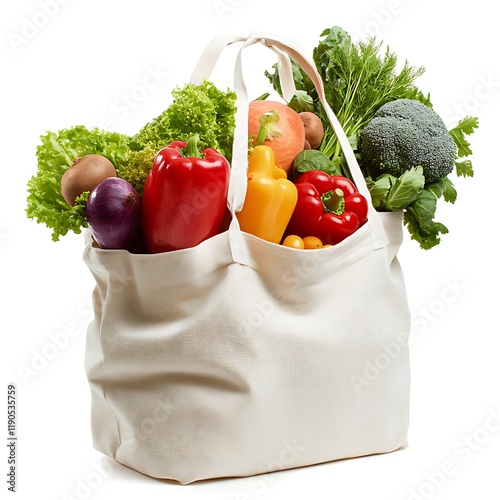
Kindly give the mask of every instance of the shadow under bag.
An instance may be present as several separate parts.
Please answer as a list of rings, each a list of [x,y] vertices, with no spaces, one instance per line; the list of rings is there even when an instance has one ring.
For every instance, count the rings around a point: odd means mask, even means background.
[[[319,74],[294,43],[271,35],[252,34],[248,37],[216,37],[204,51],[191,79],[194,84],[208,78],[222,50],[231,43],[243,43],[235,63],[234,89],[239,97],[228,206],[233,216],[229,229],[190,249],[158,254],[132,254],[124,250],[95,249],[88,231],[84,259],[96,281],[93,297],[94,318],[87,331],[86,369],[92,396],[92,433],[95,448],[124,465],[149,476],[171,479],[183,484],[208,478],[246,476],[340,459],[394,451],[407,445],[410,379],[408,348],[410,318],[403,275],[396,254],[402,242],[402,213],[379,213],[370,205],[367,223],[338,245],[318,250],[299,251],[265,241],[240,231],[236,215],[245,200],[248,133],[248,100],[242,71],[244,48],[259,42],[277,52],[284,97],[293,95],[294,89],[289,57],[293,58],[311,77],[342,146],[354,183],[368,201],[371,196],[346,136],[325,99]]]

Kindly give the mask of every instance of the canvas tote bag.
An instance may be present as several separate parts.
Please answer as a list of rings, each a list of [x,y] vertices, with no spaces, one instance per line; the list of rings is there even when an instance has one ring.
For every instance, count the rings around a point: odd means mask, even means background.
[[[95,249],[89,232],[83,257],[97,283],[92,296],[95,316],[88,329],[85,366],[91,391],[91,428],[95,448],[124,465],[151,477],[171,479],[183,484],[209,478],[252,475],[351,457],[389,452],[406,446],[409,415],[409,378],[408,340],[410,317],[402,272],[396,256],[402,240],[402,217],[400,213],[378,213],[370,206],[368,223],[335,247],[316,250],[297,250],[270,243],[240,231],[235,213],[242,208],[246,189],[248,104],[243,74],[244,48],[256,43],[272,48],[278,56],[281,83],[288,98],[294,93],[289,57],[293,57],[312,78],[343,147],[353,179],[361,193],[370,199],[367,186],[345,135],[330,107],[326,104],[319,74],[294,43],[274,36],[252,34],[247,37],[216,37],[205,49],[193,74],[193,83],[209,76],[223,48],[232,43],[242,43],[235,62],[234,86],[239,98],[228,205],[234,217],[228,230],[192,248],[161,254],[132,254],[126,251]]]

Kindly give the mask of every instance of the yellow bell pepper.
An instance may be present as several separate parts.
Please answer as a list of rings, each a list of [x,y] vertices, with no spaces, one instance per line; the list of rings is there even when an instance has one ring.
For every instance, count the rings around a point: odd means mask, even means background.
[[[275,153],[269,146],[257,145],[249,155],[249,162],[246,198],[242,210],[236,214],[242,231],[249,233],[268,241],[279,244],[294,210],[298,197],[296,186],[288,180],[286,172],[275,164]]]

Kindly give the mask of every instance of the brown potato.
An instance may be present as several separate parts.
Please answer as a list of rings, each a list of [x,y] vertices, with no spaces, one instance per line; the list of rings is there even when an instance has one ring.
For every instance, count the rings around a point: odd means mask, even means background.
[[[66,202],[71,206],[74,206],[76,198],[86,191],[90,191],[96,187],[100,182],[106,178],[116,176],[116,170],[114,166],[108,159],[101,155],[95,154],[88,155],[75,159],[72,166],[64,173],[61,179],[61,193]]]
[[[299,115],[302,120],[304,126],[305,132],[305,138],[309,143],[312,149],[318,149],[320,146],[323,138],[324,132],[324,128],[321,119],[315,114],[311,112],[300,112]]]

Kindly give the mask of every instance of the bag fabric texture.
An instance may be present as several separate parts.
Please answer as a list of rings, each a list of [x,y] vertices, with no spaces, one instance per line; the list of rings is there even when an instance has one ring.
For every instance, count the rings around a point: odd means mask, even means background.
[[[125,466],[152,477],[170,479],[184,484],[203,479],[252,475],[342,459],[394,451],[407,445],[410,379],[408,344],[410,318],[403,274],[396,255],[402,240],[402,213],[378,213],[370,206],[368,222],[340,244],[320,250],[300,251],[270,243],[240,231],[235,214],[242,208],[246,186],[248,103],[243,75],[243,50],[258,42],[277,52],[281,81],[286,96],[294,93],[289,56],[311,76],[343,148],[354,181],[362,194],[369,197],[368,188],[344,133],[325,101],[318,73],[294,42],[255,32],[247,37],[216,37],[207,47],[193,73],[193,83],[209,77],[222,50],[231,43],[242,43],[235,65],[234,87],[239,98],[228,205],[233,216],[229,229],[193,248],[168,253],[143,255],[95,248],[88,231],[83,258],[97,282],[93,294],[94,319],[88,327],[85,367],[91,390],[91,424],[94,447]]]

